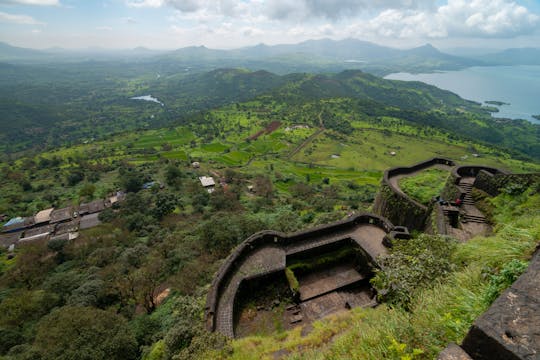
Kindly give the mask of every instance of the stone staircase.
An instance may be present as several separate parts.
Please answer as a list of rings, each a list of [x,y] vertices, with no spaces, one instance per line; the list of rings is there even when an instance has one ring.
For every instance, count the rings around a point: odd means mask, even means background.
[[[475,203],[473,198],[472,193],[474,178],[464,178],[460,181],[459,186],[465,191],[465,195],[462,202],[465,213],[462,217],[462,222],[481,223],[487,223],[485,216],[475,207]]]
[[[483,223],[487,223],[486,218],[482,216],[478,216],[466,214],[462,217],[462,221],[465,222],[470,222]]]
[[[459,186],[465,191],[465,195],[463,199],[463,204],[468,205],[474,205],[474,199],[473,199],[471,194],[472,192],[473,184],[468,182],[460,182]]]

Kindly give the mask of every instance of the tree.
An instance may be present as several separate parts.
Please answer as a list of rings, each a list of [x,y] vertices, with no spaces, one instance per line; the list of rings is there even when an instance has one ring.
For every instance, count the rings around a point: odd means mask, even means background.
[[[84,197],[86,197],[90,199],[92,198],[96,189],[95,185],[94,185],[90,183],[86,183],[79,191],[79,196]]]
[[[258,175],[254,180],[254,189],[257,194],[267,199],[271,199],[273,195],[273,185],[269,177],[261,175]]]
[[[84,173],[80,170],[74,170],[70,172],[70,173],[67,177],[67,182],[69,186],[73,186],[77,184],[83,180],[84,178]]]
[[[138,302],[142,304],[147,312],[149,314],[153,312],[157,306],[155,300],[156,291],[160,283],[159,279],[162,271],[161,259],[153,257],[151,257],[144,266],[135,272],[136,288],[135,292]]]
[[[156,219],[160,220],[167,215],[173,212],[176,207],[178,203],[178,200],[174,194],[168,193],[158,193],[155,200],[155,204],[153,210],[153,214]]]
[[[141,188],[144,183],[148,180],[148,177],[140,171],[135,168],[131,167],[121,167],[119,171],[119,181],[122,187],[128,192],[138,192]]]
[[[165,170],[165,175],[166,183],[171,186],[178,187],[181,183],[183,175],[183,174],[177,166],[171,164],[170,163]]]
[[[128,328],[126,320],[120,316],[110,312],[89,307],[66,306],[55,310],[39,321],[34,346],[41,355],[43,360],[69,360],[73,359],[88,360],[100,360],[104,359],[117,360],[126,360],[135,359],[137,355],[137,343],[133,334]]]

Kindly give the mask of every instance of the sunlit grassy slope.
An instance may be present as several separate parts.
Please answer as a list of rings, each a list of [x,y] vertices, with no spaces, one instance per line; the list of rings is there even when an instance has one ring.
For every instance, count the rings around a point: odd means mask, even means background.
[[[322,103],[308,103],[297,105],[262,99],[223,107],[193,118],[193,124],[153,130],[140,130],[116,135],[100,141],[89,140],[82,144],[62,148],[37,155],[32,161],[38,162],[43,158],[58,157],[67,161],[61,166],[66,178],[74,169],[74,163],[83,163],[114,168],[121,162],[136,164],[152,163],[164,159],[175,160],[187,167],[193,160],[201,163],[201,172],[230,168],[250,174],[271,174],[277,191],[286,192],[295,184],[301,182],[320,183],[323,179],[349,192],[354,191],[352,184],[377,186],[384,170],[396,166],[410,165],[434,156],[450,158],[464,164],[483,164],[518,172],[540,171],[540,164],[515,159],[505,150],[497,147],[465,140],[440,129],[422,126],[392,117],[367,117],[347,107],[348,103],[341,99],[327,100]],[[57,194],[63,204],[77,201],[80,186],[66,189],[61,182],[50,180],[46,174],[35,174],[33,182]],[[103,175],[96,184],[97,194],[105,194],[115,188],[113,181],[116,176],[114,169],[111,173]],[[264,129],[272,121],[280,121],[280,127],[272,133],[265,133],[254,141],[247,138]],[[0,194],[0,210],[6,211],[14,206]],[[16,183],[6,183],[4,195],[18,191]],[[37,211],[46,204],[36,200],[31,209]],[[20,165],[29,159],[22,158],[16,161]],[[351,124],[349,129],[340,128],[343,124]]]

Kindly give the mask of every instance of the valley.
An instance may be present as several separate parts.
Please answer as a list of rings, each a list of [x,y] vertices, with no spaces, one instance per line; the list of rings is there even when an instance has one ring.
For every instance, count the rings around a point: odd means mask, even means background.
[[[43,65],[4,66],[0,72],[10,83],[0,91],[3,107],[1,146],[0,213],[3,219],[35,217],[50,208],[80,211],[95,203],[103,204],[91,227],[77,229],[77,237],[55,238],[54,231],[35,238],[34,229],[0,250],[0,331],[5,335],[0,342],[0,354],[8,360],[39,354],[43,359],[75,358],[94,347],[111,354],[120,351],[126,359],[161,360],[165,359],[368,358],[433,358],[451,342],[461,343],[471,325],[510,283],[492,280],[510,271],[517,278],[524,270],[538,240],[538,183],[503,182],[493,194],[475,190],[469,178],[451,185],[450,163],[520,174],[539,173],[538,125],[523,121],[493,120],[484,107],[429,85],[388,80],[357,70],[321,74],[297,73],[285,75],[242,69],[220,69],[197,73],[118,64],[90,63],[82,65]],[[398,172],[430,158],[443,159],[441,164],[387,179],[389,169]],[[403,208],[387,193],[385,183],[398,188],[401,195],[411,199]],[[434,216],[427,213],[441,193],[446,201]],[[111,204],[101,202],[120,192],[124,200]],[[461,185],[464,204],[460,209],[454,205]],[[81,336],[88,340],[85,346],[70,347]],[[72,230],[68,222],[56,226],[55,231]],[[78,76],[78,66],[89,71]],[[388,195],[386,208],[380,198]],[[103,343],[103,335],[115,340]]]

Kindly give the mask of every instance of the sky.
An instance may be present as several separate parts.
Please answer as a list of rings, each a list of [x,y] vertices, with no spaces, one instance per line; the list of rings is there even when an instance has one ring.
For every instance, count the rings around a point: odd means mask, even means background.
[[[126,49],[140,46],[155,49],[174,49],[189,46],[206,46],[210,48],[228,49],[265,43],[269,45],[300,42],[305,40],[326,38],[337,39],[354,38],[400,48],[418,46],[429,42],[440,48],[470,47],[477,48],[540,47],[540,0],[280,0],[0,0],[0,41],[16,46],[35,48],[85,48],[92,47]]]

